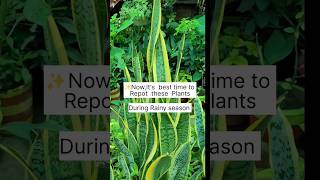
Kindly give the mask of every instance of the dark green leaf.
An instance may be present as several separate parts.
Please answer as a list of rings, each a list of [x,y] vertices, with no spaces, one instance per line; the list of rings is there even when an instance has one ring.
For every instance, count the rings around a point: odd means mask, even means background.
[[[284,29],[284,31],[290,34],[295,32],[295,29],[292,27],[288,27]]]
[[[282,33],[279,31],[274,31],[266,43],[264,47],[264,53],[267,65],[268,64],[272,64],[276,63],[281,60],[288,56],[292,51],[294,46],[294,41],[293,37]]]
[[[27,19],[28,20],[34,23],[38,24],[42,26],[46,26],[47,25],[48,17],[51,14],[49,6],[46,4],[44,0],[27,0],[24,7],[23,14]]]
[[[252,34],[255,30],[255,24],[254,20],[251,20],[247,22],[245,29],[245,33],[248,34]]]
[[[72,20],[73,19],[67,18],[59,18],[58,20],[57,18],[57,23],[67,30],[69,32],[73,34],[77,33],[76,32],[75,26]]]
[[[196,71],[193,75],[192,77],[193,81],[199,81],[202,77],[202,73],[201,73],[198,71]]]
[[[268,23],[270,19],[270,14],[268,12],[262,11],[264,12],[258,12],[254,13],[254,18],[256,23],[260,28],[264,28]]]
[[[270,0],[256,0],[256,5],[260,11],[264,11],[269,5],[270,4]]]
[[[253,0],[242,0],[240,4],[240,5],[237,10],[241,12],[243,12],[247,11],[251,9],[255,3],[255,1]]]

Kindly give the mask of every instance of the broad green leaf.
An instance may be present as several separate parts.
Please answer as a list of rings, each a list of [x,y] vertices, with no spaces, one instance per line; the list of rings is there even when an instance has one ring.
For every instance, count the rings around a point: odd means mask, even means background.
[[[256,27],[255,24],[254,20],[251,20],[247,22],[246,25],[244,32],[247,34],[252,34],[255,30]]]
[[[201,78],[202,80],[202,73],[197,71],[193,74],[192,79],[195,83],[196,82],[200,80]]]
[[[122,57],[125,53],[124,49],[112,46],[110,52],[110,59],[121,59]],[[115,64],[114,64],[115,66],[117,65]]]
[[[256,5],[260,11],[264,11],[269,5],[271,1],[269,0],[255,0]]]
[[[206,30],[205,25],[205,15],[202,16],[197,19],[195,19],[199,22],[198,31],[201,33],[199,34],[204,36],[205,34],[205,28]]]
[[[118,33],[126,29],[133,24],[133,20],[131,19],[127,19],[129,20],[125,20],[125,21],[121,23],[120,27],[117,29],[116,30],[117,34]]]
[[[48,18],[51,13],[50,7],[48,5],[44,0],[27,0],[24,6],[23,13],[27,20],[40,25],[44,27],[45,26],[47,26],[47,20]]]
[[[241,2],[237,10],[241,12],[243,12],[247,11],[251,9],[255,3],[255,1],[253,0],[241,0]]]
[[[281,33],[280,31],[275,30],[269,38],[266,43],[264,47],[264,54],[266,61],[267,64],[274,64],[288,56],[292,51],[294,46],[294,41],[293,36]]]
[[[59,18],[58,20],[57,18],[57,23],[67,30],[69,32],[74,34],[76,33],[76,29],[72,20],[73,19],[67,18]]]
[[[292,129],[290,124],[279,108],[277,114],[271,119],[269,127],[269,134],[270,152],[270,156],[271,166],[273,171],[273,175],[274,179],[289,180],[299,180],[298,163],[299,158],[297,150],[295,144]]]
[[[148,169],[146,173],[146,175],[145,179],[150,180],[156,180],[163,175],[168,171],[171,164],[172,157],[167,154],[159,157],[154,161],[152,163]]]
[[[271,17],[269,13],[267,12],[258,12],[260,11],[254,13],[254,18],[257,25],[261,28],[265,28],[269,22],[269,21]]]
[[[244,56],[238,55],[234,56],[227,57],[224,61],[223,60],[221,64],[224,65],[248,65],[248,61],[247,60]]]
[[[295,32],[295,29],[292,27],[288,27],[284,29],[284,31],[290,34]]]
[[[168,180],[180,180],[187,179],[188,173],[189,165],[191,158],[191,147],[188,141],[179,147],[179,148],[176,152],[173,158],[170,169],[168,174],[169,176]]]

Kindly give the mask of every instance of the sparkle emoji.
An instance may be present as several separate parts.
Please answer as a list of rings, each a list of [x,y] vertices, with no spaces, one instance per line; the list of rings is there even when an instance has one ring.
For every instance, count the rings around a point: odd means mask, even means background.
[[[51,81],[48,85],[48,90],[51,91],[55,88],[60,88],[61,86],[64,82],[64,80],[61,76],[61,75],[58,74],[58,75],[53,74],[51,75],[52,79],[52,83]]]

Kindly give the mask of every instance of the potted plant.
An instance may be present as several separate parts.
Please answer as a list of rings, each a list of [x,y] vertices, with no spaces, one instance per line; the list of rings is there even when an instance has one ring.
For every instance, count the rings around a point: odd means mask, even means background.
[[[3,118],[3,123],[18,121],[32,121],[32,80],[31,75],[26,67],[21,60],[17,59],[13,59],[10,55],[0,55],[0,73],[1,71],[0,78],[0,108]]]
[[[9,0],[5,0],[0,2],[0,79],[0,111],[2,122],[0,120],[0,124],[17,121],[31,121],[33,114],[32,77],[29,68],[33,67],[36,63],[29,61],[40,57],[42,52],[35,42],[37,41],[37,27],[33,26],[33,28],[28,28],[34,24],[21,18],[21,14],[19,14],[23,7],[23,2],[11,4]]]

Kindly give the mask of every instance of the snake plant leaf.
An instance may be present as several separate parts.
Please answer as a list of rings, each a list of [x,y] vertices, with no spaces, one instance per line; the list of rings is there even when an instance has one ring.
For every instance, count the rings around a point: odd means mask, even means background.
[[[50,34],[52,42],[54,48],[58,59],[59,65],[69,65],[70,63],[67,54],[67,50],[66,52],[65,46],[58,28],[56,23],[53,17],[54,16],[49,15],[48,20]]]
[[[176,128],[173,121],[172,120],[170,116],[169,118],[169,114],[165,113],[157,113],[159,122],[159,133],[160,151],[163,156],[164,154],[173,152],[175,150],[177,142],[177,133]]]
[[[155,57],[153,60],[153,69],[152,67],[154,81],[157,82],[170,82],[172,81],[171,77],[171,73],[169,65],[168,55],[165,43],[162,33],[160,33],[160,35],[156,45]]]
[[[139,145],[134,135],[131,131],[132,130],[128,129],[127,132],[128,148],[131,153],[133,156],[135,160],[135,161],[139,159],[140,159],[140,155],[141,153]]]
[[[133,49],[132,50],[132,64],[134,71],[134,76],[137,82],[142,82],[142,74],[140,60],[139,54],[136,52],[136,48],[132,45]]]
[[[299,180],[298,164],[299,158],[297,150],[294,141],[292,129],[290,124],[284,115],[281,109],[279,107],[277,113],[272,119],[271,118],[268,130],[269,134],[270,150],[270,156],[271,166],[273,170],[273,175],[274,179],[279,180],[277,179],[286,180]]]
[[[161,21],[161,15],[162,17],[161,8],[161,0],[153,0],[153,6],[151,24],[151,28],[148,45],[146,56],[147,65],[148,71],[149,81],[152,81],[152,73],[151,75],[152,70],[151,68],[153,63],[155,52],[156,44],[160,33]]]
[[[122,141],[116,138],[114,138],[114,142],[117,147],[120,151],[126,158],[128,161],[130,170],[132,171],[130,172],[134,172],[136,164],[135,163],[134,158],[132,154],[129,150],[123,143]]]
[[[202,167],[204,178],[206,175],[206,153],[205,155],[206,149],[204,148],[202,149],[201,158]]]
[[[157,151],[159,142],[158,138],[157,129],[155,124],[151,118],[147,120],[149,120],[149,124],[152,124],[149,127],[148,133],[146,141],[146,149],[144,155],[144,156],[146,160],[144,164],[143,173],[143,175],[145,171],[148,164],[151,162],[155,155]]]
[[[185,142],[189,142],[191,138],[191,127],[190,114],[188,113],[181,113],[180,116],[178,123],[176,128],[177,130],[178,141],[177,146],[179,146],[185,143]]]
[[[120,165],[122,169],[124,174],[125,174],[126,179],[130,179],[130,172],[128,168],[127,163],[124,156],[122,155],[120,155],[118,159]]]
[[[201,149],[205,147],[205,121],[204,113],[203,111],[202,104],[199,98],[195,98],[197,99],[194,99],[194,103],[195,119],[195,125],[197,137],[197,141],[199,146]]]
[[[166,154],[159,157],[154,161],[153,162],[148,169],[146,173],[146,175],[145,179],[150,180],[156,180],[160,178],[162,176],[168,171],[171,164],[172,157],[170,155]]]
[[[100,35],[101,43],[101,49],[103,53],[106,50],[107,46],[107,25],[108,27],[107,18],[108,8],[107,1],[105,0],[94,0],[96,12],[98,24]],[[102,57],[104,57],[104,55],[102,52]]]
[[[177,60],[176,70],[175,73],[174,82],[178,82],[179,81],[178,77],[179,78],[180,67],[183,56],[184,49],[185,45],[185,34],[183,34],[182,37],[180,44],[179,50],[179,54]]]
[[[176,152],[173,158],[173,160],[168,174],[169,176],[168,180],[182,180],[187,179],[189,167],[190,159],[191,161],[191,147],[188,141],[179,147],[179,148]]]
[[[145,158],[144,154],[146,150],[146,144],[149,128],[149,122],[147,118],[146,120],[146,115],[144,114],[143,113],[139,122],[138,121],[137,130],[137,137],[139,146],[141,150],[141,154],[138,161],[139,165],[142,165],[143,161],[144,163]]]
[[[96,9],[96,5],[94,0],[73,0],[71,1],[73,20],[76,27],[76,33],[80,49],[84,58],[84,64],[93,65],[102,64],[102,55],[103,49],[101,49],[101,40],[102,38],[99,29],[99,24]]]
[[[136,130],[138,119],[137,121],[136,117],[134,113],[129,113],[128,110],[128,102],[123,102],[123,104],[121,109],[122,117],[126,120],[129,130],[133,133],[131,134],[135,134],[137,133]]]
[[[197,171],[193,173],[193,174],[190,178],[190,180],[200,180],[201,178],[201,174],[203,174],[203,170],[202,169],[198,169]]]

